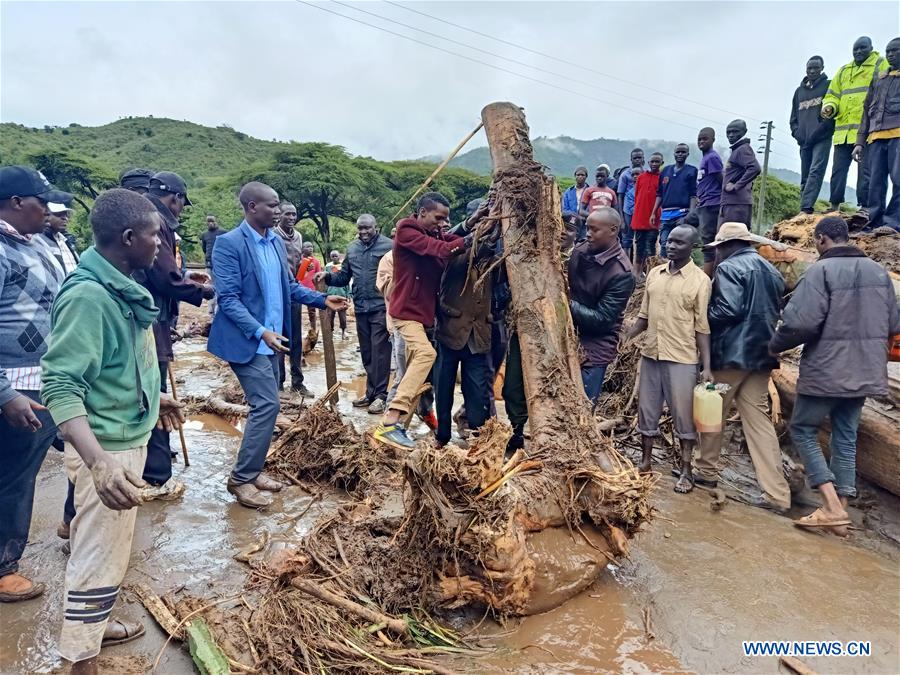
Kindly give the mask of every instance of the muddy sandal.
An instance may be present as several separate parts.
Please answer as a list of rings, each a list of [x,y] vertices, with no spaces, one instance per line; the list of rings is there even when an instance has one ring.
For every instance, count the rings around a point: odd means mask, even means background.
[[[126,643],[137,639],[145,634],[145,628],[140,622],[129,622],[118,619],[110,619],[108,623],[102,640],[101,647],[107,647]]]
[[[803,529],[812,530],[817,529],[831,532],[840,536],[847,536],[847,527],[851,525],[850,518],[829,519],[821,509],[817,509],[811,514],[793,521],[794,526]]]

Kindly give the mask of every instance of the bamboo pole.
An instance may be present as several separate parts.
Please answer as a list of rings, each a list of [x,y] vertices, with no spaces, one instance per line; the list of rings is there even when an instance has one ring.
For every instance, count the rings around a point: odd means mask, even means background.
[[[426,188],[471,139],[483,128],[483,121],[473,130],[452,150],[450,154],[431,174],[419,187],[413,194],[397,211],[392,218],[393,223],[422,191]]]

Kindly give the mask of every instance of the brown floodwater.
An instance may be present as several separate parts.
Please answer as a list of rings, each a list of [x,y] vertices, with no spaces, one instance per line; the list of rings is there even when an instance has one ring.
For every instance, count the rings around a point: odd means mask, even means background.
[[[787,519],[731,501],[719,513],[709,510],[709,494],[699,490],[683,497],[672,492],[673,480],[664,475],[654,495],[659,517],[632,542],[630,559],[614,565],[601,561],[584,541],[560,530],[532,544],[545,580],[539,596],[551,606],[555,596],[587,585],[584,591],[555,609],[501,625],[489,620],[479,625],[474,640],[493,649],[488,655],[452,666],[472,673],[777,673],[776,657],[743,657],[742,640],[871,640],[872,656],[855,658],[803,658],[818,673],[900,673],[900,557],[895,546],[860,546],[870,535],[856,531],[851,542],[795,530]],[[144,582],[160,594],[181,590],[204,598],[227,597],[240,591],[246,579],[246,566],[232,559],[235,554],[268,535],[271,550],[302,536],[322,514],[333,512],[341,497],[335,493],[317,501],[303,518],[295,518],[314,498],[299,487],[287,487],[265,513],[241,508],[226,491],[225,482],[240,440],[240,430],[213,415],[198,415],[185,428],[192,466],[175,465],[173,475],[189,484],[183,499],[174,503],[153,502],[140,506],[131,563],[124,585]],[[60,667],[55,649],[61,614],[65,561],[55,530],[62,514],[65,486],[61,454],[51,449],[39,475],[30,541],[22,562],[22,572],[48,584],[48,593],[32,602],[0,606],[0,673],[50,672]],[[151,665],[164,644],[163,634],[139,604],[125,593],[115,612],[144,623],[148,635],[133,643],[104,650],[114,674]],[[229,370],[203,351],[204,339],[189,339],[176,345],[179,394],[201,393],[221,383]],[[341,388],[339,409],[360,429],[378,420],[349,404],[365,391],[355,339],[335,343]],[[172,643],[164,651],[157,673],[194,673],[188,652]],[[307,356],[306,384],[319,394],[326,390],[320,354]],[[428,431],[416,422],[413,432],[422,436]]]

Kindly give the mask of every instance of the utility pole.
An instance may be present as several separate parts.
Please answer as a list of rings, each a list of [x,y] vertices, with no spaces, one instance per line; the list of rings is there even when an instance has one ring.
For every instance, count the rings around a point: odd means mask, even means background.
[[[774,126],[772,120],[762,122],[759,129],[765,129],[765,135],[760,135],[758,141],[765,141],[765,146],[757,148],[757,153],[761,153],[764,155],[761,181],[760,185],[756,225],[753,231],[757,234],[761,234],[763,226],[766,195],[768,166],[772,137],[772,133]]]

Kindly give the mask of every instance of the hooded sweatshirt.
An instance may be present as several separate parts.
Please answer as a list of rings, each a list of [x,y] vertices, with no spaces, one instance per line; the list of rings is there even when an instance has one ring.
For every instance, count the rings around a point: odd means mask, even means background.
[[[41,362],[43,373],[42,399],[57,424],[85,415],[93,432],[104,449],[110,452],[122,451],[145,445],[159,417],[160,381],[152,326],[159,312],[150,293],[144,287],[120,272],[92,247],[83,254],[78,267],[64,282],[52,308],[50,345]]]
[[[825,119],[820,116],[824,96],[827,92],[830,81],[823,72],[816,80],[810,81],[808,77],[804,77],[794,94],[791,111],[790,120],[791,134],[802,148],[811,146],[826,139],[830,140],[834,130],[835,123],[833,119]]]
[[[725,167],[724,184],[734,183],[736,187],[734,191],[728,192],[723,189],[721,199],[721,205],[752,205],[753,201],[752,192],[752,185],[754,180],[761,172],[761,168],[751,145],[750,139],[745,137],[741,139],[731,146],[731,153]]]

